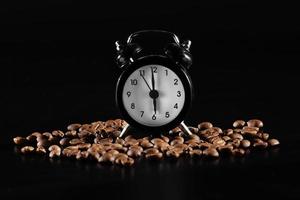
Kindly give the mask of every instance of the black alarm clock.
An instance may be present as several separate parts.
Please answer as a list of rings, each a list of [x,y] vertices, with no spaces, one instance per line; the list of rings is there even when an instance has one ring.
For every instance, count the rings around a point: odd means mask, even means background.
[[[128,123],[121,133],[120,138],[124,135],[130,126],[147,131],[151,131],[151,133],[161,133],[164,131],[170,130],[178,126],[186,133],[191,135],[191,133],[183,121],[191,105],[193,97],[193,91],[192,82],[190,77],[188,71],[192,63],[192,57],[190,52],[191,40],[186,40],[181,42],[175,34],[166,31],[156,30],[145,30],[131,34],[125,43],[116,42],[117,56],[116,61],[122,72],[118,80],[116,88],[116,103],[123,117]]]

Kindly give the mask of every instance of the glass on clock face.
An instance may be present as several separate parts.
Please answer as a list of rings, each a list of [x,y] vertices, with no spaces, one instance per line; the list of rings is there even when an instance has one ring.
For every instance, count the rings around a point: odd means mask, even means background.
[[[139,123],[144,125],[153,127],[165,125],[174,120],[179,114],[184,106],[185,98],[185,91],[182,82],[178,76],[170,69],[161,65],[156,65],[146,65],[134,71],[126,80],[122,93],[122,98],[125,109],[132,118]]]

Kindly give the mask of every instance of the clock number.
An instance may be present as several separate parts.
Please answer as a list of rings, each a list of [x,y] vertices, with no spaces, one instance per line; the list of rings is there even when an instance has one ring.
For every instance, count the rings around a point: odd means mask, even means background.
[[[175,109],[178,109],[178,105],[177,102],[174,106]]]
[[[153,73],[157,73],[157,67],[152,67],[153,71]]]
[[[165,115],[166,118],[169,118],[170,116],[169,112],[166,112]]]
[[[140,74],[140,76],[144,76],[145,74],[145,70],[139,70]]]
[[[131,103],[131,109],[135,109],[135,104],[133,103]]]
[[[126,93],[129,98],[131,96],[131,92],[129,91]]]
[[[131,79],[130,82],[131,80],[131,85],[137,85],[137,81],[138,83],[137,79]]]
[[[155,113],[152,117],[152,120],[156,120],[156,118]]]
[[[181,97],[181,91],[177,91],[177,97]]]
[[[168,70],[165,70],[166,76],[168,76]]]
[[[178,79],[174,79],[174,85],[178,85]]]
[[[140,111],[141,113],[141,117],[143,117],[144,113],[144,111]]]

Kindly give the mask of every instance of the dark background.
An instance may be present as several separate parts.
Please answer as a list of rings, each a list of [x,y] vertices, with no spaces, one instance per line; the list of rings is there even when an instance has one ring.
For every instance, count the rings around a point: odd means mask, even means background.
[[[56,1],[10,1],[0,3],[0,16],[1,116],[0,151],[2,169],[0,173],[1,179],[0,197],[33,197],[38,198],[67,197],[71,198],[94,195],[100,199],[105,196],[115,199],[128,197],[136,199],[177,199],[280,198],[300,199],[299,171],[299,139],[298,115],[299,89],[297,85],[300,49],[300,24],[298,6],[289,4],[264,3],[252,4],[247,1],[211,1],[207,2],[185,1],[180,2],[154,1],[137,2],[117,1],[80,2],[60,0]],[[26,135],[33,131],[44,131],[56,129],[64,129],[71,122],[88,123],[94,121],[120,117],[114,101],[115,85],[120,72],[114,63],[115,50],[114,41],[120,39],[125,40],[129,34],[142,29],[162,29],[174,32],[181,37],[191,39],[194,63],[190,71],[194,83],[196,96],[191,111],[185,121],[190,125],[195,125],[202,121],[210,121],[223,128],[230,127],[234,119],[242,119],[261,118],[265,123],[265,130],[281,141],[280,149],[256,152],[244,158],[222,158],[218,160],[194,160],[183,157],[177,161],[165,161],[154,163],[146,161],[137,163],[132,169],[113,166],[103,166],[93,163],[64,160],[51,160],[39,157],[25,157],[14,153],[12,138],[18,135]]]

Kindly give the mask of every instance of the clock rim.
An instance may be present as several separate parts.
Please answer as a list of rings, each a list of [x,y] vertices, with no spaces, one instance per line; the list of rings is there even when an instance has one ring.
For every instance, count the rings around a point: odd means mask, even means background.
[[[115,99],[117,107],[118,107],[122,116],[129,125],[136,128],[147,131],[167,131],[172,129],[179,125],[183,121],[189,110],[191,106],[193,98],[193,87],[191,79],[186,69],[182,66],[177,64],[171,59],[165,56],[155,55],[151,55],[140,58],[132,63],[124,67],[124,70],[119,77],[116,87]],[[125,108],[122,98],[122,94],[124,87],[124,85],[129,76],[136,70],[146,65],[150,65],[152,64],[161,65],[172,70],[180,79],[183,85],[185,92],[185,101],[181,111],[173,120],[166,124],[161,126],[148,126],[140,123],[133,119],[129,114]]]

